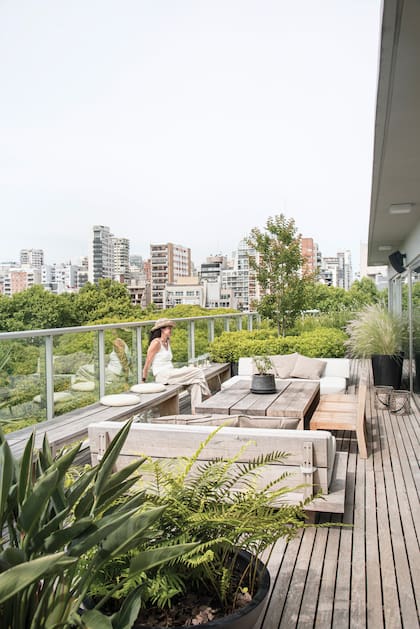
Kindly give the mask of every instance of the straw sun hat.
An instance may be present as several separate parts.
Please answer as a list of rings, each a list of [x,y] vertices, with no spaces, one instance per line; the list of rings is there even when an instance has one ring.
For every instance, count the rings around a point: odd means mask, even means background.
[[[166,327],[175,327],[175,323],[169,319],[166,318],[162,318],[157,320],[151,330],[152,332],[158,329]]]

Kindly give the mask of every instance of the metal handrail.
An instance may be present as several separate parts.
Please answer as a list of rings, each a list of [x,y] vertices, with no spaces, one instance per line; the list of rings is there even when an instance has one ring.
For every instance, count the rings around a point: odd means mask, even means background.
[[[138,378],[142,371],[143,366],[142,345],[143,332],[148,328],[152,327],[156,319],[133,322],[122,322],[108,324],[46,329],[40,330],[29,330],[13,332],[0,332],[0,344],[4,341],[40,338],[44,338],[45,348],[45,383],[46,419],[52,419],[54,415],[54,368],[53,341],[54,337],[67,334],[97,332],[98,364],[98,377],[94,379],[98,387],[100,397],[105,394],[106,375],[105,370],[106,366],[105,357],[105,331],[116,329],[133,329],[135,336],[135,351],[136,361],[134,368]],[[175,323],[188,323],[188,362],[192,363],[196,360],[195,345],[195,323],[201,321],[208,321],[208,339],[210,343],[214,338],[214,325],[216,320],[224,320],[224,330],[229,332],[231,320],[236,321],[236,329],[241,330],[244,316],[247,320],[247,329],[252,331],[254,323],[259,327],[261,322],[260,316],[255,312],[244,312],[177,318],[173,319]]]

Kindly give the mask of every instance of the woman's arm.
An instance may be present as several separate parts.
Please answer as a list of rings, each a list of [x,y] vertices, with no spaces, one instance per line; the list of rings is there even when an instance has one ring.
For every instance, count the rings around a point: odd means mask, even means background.
[[[143,381],[147,379],[148,372],[151,365],[155,356],[160,349],[160,340],[157,338],[153,339],[149,346],[147,353],[145,362],[142,373]]]

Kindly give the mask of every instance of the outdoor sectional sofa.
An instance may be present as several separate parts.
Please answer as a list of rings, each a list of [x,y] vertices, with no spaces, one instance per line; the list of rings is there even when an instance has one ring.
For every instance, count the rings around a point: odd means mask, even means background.
[[[335,437],[328,431],[289,430],[280,428],[281,419],[271,418],[256,418],[244,416],[198,415],[189,416],[177,415],[157,418],[151,423],[133,423],[116,464],[116,469],[121,469],[137,458],[143,456],[166,459],[181,456],[190,457],[219,425],[223,426],[200,452],[198,462],[216,457],[238,457],[237,464],[274,451],[289,453],[282,463],[267,465],[262,472],[260,482],[265,485],[284,472],[292,474],[283,481],[289,487],[301,486],[283,498],[292,503],[321,492],[323,497],[315,499],[307,508],[308,512],[322,511],[340,513],[344,512],[347,457],[347,453],[336,451]],[[107,446],[121,428],[121,422],[108,421],[91,424],[88,429],[92,464],[96,463],[103,455]]]
[[[342,393],[346,392],[350,375],[350,360],[346,358],[310,358],[297,353],[271,356],[272,370],[276,378],[276,382],[292,379],[311,380],[320,380],[320,395]],[[253,357],[240,357],[238,363],[238,374],[233,376],[222,384],[222,389],[226,389],[237,382],[246,380],[251,383],[252,375],[257,372]]]

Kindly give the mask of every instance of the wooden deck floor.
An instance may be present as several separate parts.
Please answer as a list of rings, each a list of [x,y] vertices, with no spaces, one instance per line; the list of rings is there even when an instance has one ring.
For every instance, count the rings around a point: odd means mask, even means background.
[[[419,469],[420,413],[413,403],[410,414],[395,414],[375,408],[373,388],[370,389],[367,405],[368,460],[363,460],[358,457],[356,440],[348,433],[337,433],[338,450],[348,450],[348,482],[345,514],[334,519],[324,515],[319,521],[334,521],[352,525],[348,527],[308,529],[291,543],[278,542],[270,561],[271,591],[264,615],[258,629],[350,628],[391,629],[401,627],[412,629],[419,627],[420,587],[420,508],[419,504],[420,476]]]

